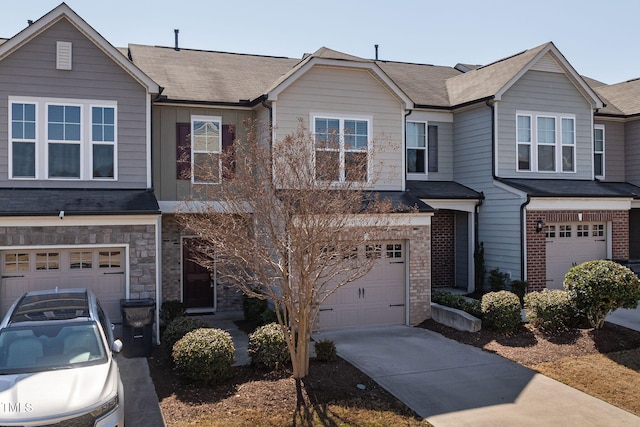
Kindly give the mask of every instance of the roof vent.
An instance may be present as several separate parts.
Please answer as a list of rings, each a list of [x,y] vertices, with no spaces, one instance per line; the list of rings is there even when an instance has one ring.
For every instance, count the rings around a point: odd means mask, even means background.
[[[378,58],[378,51],[379,45],[377,44],[374,45],[375,49],[375,59],[377,62]]]
[[[174,49],[177,51],[181,50],[179,48],[178,38],[179,30],[179,29],[174,29],[175,41]]]
[[[56,62],[56,68],[59,70],[72,70],[72,42],[57,41]]]

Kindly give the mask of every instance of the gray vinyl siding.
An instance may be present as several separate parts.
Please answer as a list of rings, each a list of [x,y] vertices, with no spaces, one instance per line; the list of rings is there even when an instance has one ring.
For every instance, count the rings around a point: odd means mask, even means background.
[[[153,180],[155,195],[159,201],[178,201],[197,196],[195,190],[203,185],[193,185],[190,180],[177,179],[177,164],[176,123],[191,123],[191,116],[196,115],[222,117],[222,125],[236,125],[236,139],[243,139],[245,129],[244,120],[254,117],[251,111],[210,108],[163,106],[154,106],[152,125],[152,145]],[[208,190],[215,188],[215,184],[207,185]]]
[[[110,188],[147,188],[147,145],[146,131],[147,97],[144,87],[126,72],[66,20],[62,19],[0,62],[0,159],[0,186],[27,187]],[[118,123],[117,135],[118,169],[117,173],[118,181],[70,180],[8,180],[8,96],[68,99],[84,99],[104,101],[117,101]],[[56,41],[67,41],[73,44],[73,66],[71,71],[56,70]],[[37,143],[45,143],[43,134]],[[90,123],[90,118],[85,118],[83,123]]]
[[[345,118],[371,118],[372,124],[369,137],[373,140],[376,147],[370,170],[378,177],[375,183],[375,190],[401,190],[404,173],[402,168],[403,144],[402,126],[404,115],[400,101],[376,78],[368,71],[364,70],[315,66],[308,71],[280,93],[275,104],[276,141],[293,132],[298,128],[300,118],[308,129],[313,129],[309,122],[311,114],[328,115]],[[380,170],[376,170],[380,164]]]
[[[625,169],[625,127],[624,123],[611,121],[596,120],[595,124],[600,125],[604,125],[605,141],[605,152],[604,181],[615,182],[624,182],[626,178]]]
[[[497,136],[498,158],[496,174],[500,177],[509,178],[543,178],[566,179],[589,179],[593,177],[592,164],[592,142],[593,138],[592,117],[593,112],[591,106],[584,96],[564,74],[538,71],[528,71],[503,95],[502,100],[497,103]],[[516,111],[525,111],[546,113],[570,114],[575,115],[576,161],[576,173],[560,172],[520,172],[516,170],[517,165],[516,148]],[[532,157],[536,151],[532,149]]]
[[[511,273],[512,278],[519,278],[521,274],[520,211],[520,206],[524,201],[520,196],[495,186],[492,174],[492,110],[483,103],[474,109],[454,114],[454,168],[456,181],[484,194],[485,198],[479,209],[478,220],[478,242],[484,242],[486,272],[498,267],[501,271]]]
[[[636,185],[640,186],[640,120],[637,119],[632,121],[625,123],[625,153],[626,181]]]

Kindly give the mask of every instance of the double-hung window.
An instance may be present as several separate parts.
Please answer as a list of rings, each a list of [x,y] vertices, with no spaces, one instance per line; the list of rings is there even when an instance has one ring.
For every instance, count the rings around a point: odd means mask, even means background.
[[[117,138],[117,102],[109,101],[50,99],[9,97],[10,124],[9,139],[9,179],[95,180],[99,179],[116,180]]]
[[[316,178],[323,181],[342,182],[367,181],[368,177],[368,167],[370,120],[366,119],[336,118],[326,117],[314,117],[315,157],[315,170]]]
[[[605,150],[605,129],[604,125],[595,125],[594,132],[594,176],[600,178],[604,177],[605,172],[604,168],[605,164],[604,162]]]
[[[438,125],[428,125],[424,122],[406,122],[407,169],[407,173],[412,174],[424,174],[428,172],[438,172]]]
[[[544,113],[525,113],[517,112],[516,120],[517,171],[546,172],[575,172],[575,148],[576,144],[575,133],[575,120],[574,116]]]
[[[10,127],[11,137],[10,150],[12,154],[10,162],[13,177],[18,178],[36,178],[36,147],[37,137],[36,104],[24,102],[16,102],[11,104],[10,113]]]
[[[192,116],[191,120],[192,164],[192,183],[198,183],[211,184],[220,183],[222,134],[221,129],[221,117],[209,116]]]

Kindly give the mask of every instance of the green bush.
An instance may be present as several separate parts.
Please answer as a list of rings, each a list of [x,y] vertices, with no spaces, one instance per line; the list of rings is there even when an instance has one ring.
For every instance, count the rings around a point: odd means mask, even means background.
[[[332,362],[336,360],[337,356],[337,352],[335,344],[332,340],[325,339],[315,342],[314,347],[316,355],[317,360],[324,362]]]
[[[243,300],[243,311],[245,320],[250,322],[261,323],[261,317],[264,311],[267,310],[267,301],[263,299],[252,297],[245,296]]]
[[[541,292],[531,292],[524,297],[525,305],[525,310],[528,320],[533,326],[542,330],[548,333],[555,333],[567,330],[570,326],[572,321],[575,317],[575,311],[571,296],[567,291],[561,290],[550,290],[546,289]]]
[[[175,370],[189,382],[202,385],[215,384],[231,376],[231,367],[234,360],[235,350],[231,336],[228,332],[219,329],[209,328],[201,328],[189,332],[175,343],[172,354]]]
[[[160,314],[160,320],[163,324],[167,325],[176,318],[184,316],[186,312],[184,304],[178,300],[171,300],[167,301],[163,301],[161,305]]]
[[[189,332],[201,328],[206,328],[209,326],[207,322],[199,318],[185,317],[178,317],[171,321],[167,326],[162,336],[162,344],[169,355],[172,351],[174,344]]]
[[[249,341],[247,351],[251,359],[251,364],[259,368],[271,370],[281,368],[285,364],[290,362],[290,354],[285,339],[285,337],[280,325],[276,323],[270,323],[256,329],[253,333],[249,334]]]
[[[495,292],[505,290],[508,277],[507,273],[500,272],[499,268],[495,268],[490,271],[488,279],[489,286],[491,291]]]
[[[260,317],[259,325],[265,325],[271,323],[276,323],[278,322],[277,318],[276,313],[275,311],[269,308],[268,308],[264,311],[263,311]]]
[[[520,301],[521,305],[521,307],[524,307],[524,298],[528,288],[528,283],[527,281],[519,280],[515,280],[511,282],[511,292],[512,292],[517,295]]]
[[[436,291],[432,293],[432,301],[438,304],[449,307],[458,309],[466,312],[478,318],[482,318],[482,313],[480,303],[480,301],[474,299],[472,300],[465,298],[461,295],[454,295],[448,292],[442,291]]]
[[[592,327],[598,329],[603,326],[606,316],[612,311],[618,308],[635,308],[640,298],[640,281],[630,269],[611,260],[595,260],[583,263],[573,267],[565,274],[564,288],[569,291],[576,307],[579,312],[585,315]]]
[[[490,292],[482,296],[481,306],[483,317],[483,323],[487,328],[496,330],[503,333],[510,333],[515,331],[520,325],[522,321],[520,301],[516,295],[511,292],[502,290],[504,291]]]

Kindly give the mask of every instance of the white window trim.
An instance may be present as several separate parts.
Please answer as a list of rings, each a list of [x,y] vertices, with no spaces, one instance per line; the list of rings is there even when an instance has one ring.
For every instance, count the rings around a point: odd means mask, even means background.
[[[553,174],[559,173],[566,174],[575,174],[577,171],[576,158],[577,146],[576,123],[576,118],[574,114],[524,111],[516,111],[515,118],[515,135],[516,144],[515,167],[516,172],[527,173],[536,172],[534,173]],[[540,144],[537,139],[538,133],[538,128],[537,119],[540,118],[555,118],[555,142],[553,145],[555,148],[555,167],[553,171],[539,170],[538,165],[538,146],[550,146],[553,144]],[[562,171],[562,119],[569,119],[573,120],[574,131],[573,156],[574,171]],[[526,116],[530,117],[531,133],[530,137],[531,143],[522,142],[518,141],[518,116]],[[519,145],[530,145],[530,169],[524,170],[519,168],[518,153],[517,149]]]
[[[190,167],[191,171],[191,184],[208,185],[219,185],[223,179],[221,175],[222,169],[221,157],[222,153],[222,116],[192,115],[190,123],[190,130],[191,138],[190,155],[191,163]],[[194,148],[194,121],[217,122],[219,127],[218,138],[219,138],[218,145],[218,151],[206,151],[206,153],[218,153],[218,174],[219,174],[217,182],[197,181],[195,177],[195,155],[196,151]]]
[[[423,149],[425,158],[425,172],[410,172],[406,171],[407,178],[415,178],[424,177],[429,174],[429,122],[422,120],[407,120],[407,124],[409,123],[424,124],[425,128],[425,147],[409,147],[408,142],[405,134],[405,155],[408,163],[408,149]]]
[[[313,153],[313,167],[315,171],[316,156],[315,137],[315,119],[333,119],[339,121],[339,146],[338,150],[339,156],[339,180],[333,182],[338,183],[343,183],[348,182],[345,178],[345,152],[367,152],[367,178],[366,183],[370,184],[371,174],[372,140],[371,136],[373,132],[373,120],[372,116],[368,116],[348,114],[343,115],[332,113],[327,114],[323,113],[310,113],[310,128],[312,129]],[[345,150],[344,145],[344,122],[349,120],[360,121],[367,121],[367,126],[368,138],[366,150]],[[336,151],[334,150],[325,150],[328,151]]]
[[[9,96],[8,105],[8,180],[33,180],[38,178],[39,161],[38,150],[38,143],[40,131],[39,127],[40,117],[39,119],[40,114],[37,102],[25,98],[19,99],[14,99]],[[16,138],[15,141],[33,143],[35,152],[35,177],[19,177],[13,178],[13,145],[14,139],[12,135],[13,125],[12,127],[13,113],[12,104],[28,104],[35,105],[35,140],[27,139],[20,139]]]
[[[90,173],[91,179],[97,181],[113,181],[117,175],[118,167],[118,112],[117,105],[107,105],[103,103],[96,103],[89,106],[88,112],[90,115],[88,118],[90,124],[89,141],[90,140],[88,158],[89,156]],[[93,141],[93,107],[104,108],[114,108],[114,141]],[[93,177],[93,149],[94,145],[109,145],[113,146],[114,164],[114,178],[104,177]]]
[[[118,114],[117,101],[55,98],[21,97],[8,96],[8,117],[8,180],[23,180],[32,181],[36,180],[59,181],[118,181],[118,154],[117,150],[118,144]],[[32,104],[36,105],[36,130],[35,153],[35,177],[13,177],[12,126],[12,103]],[[92,134],[91,109],[95,106],[114,109],[114,178],[93,178]],[[80,106],[81,110],[80,115],[81,134],[80,141],[49,141],[48,134],[48,105]],[[58,143],[80,144],[80,158],[81,166],[79,178],[48,177],[48,147],[51,142]]]
[[[593,147],[593,151],[592,155],[598,154],[602,154],[602,175],[595,175],[595,158],[594,161],[594,174],[595,178],[604,179],[606,172],[605,168],[606,162],[605,163],[606,147],[606,138],[605,125],[601,124],[595,124],[594,127],[594,134],[596,129],[598,130],[602,130],[602,152],[596,152],[595,147],[595,134],[594,136]]]
[[[575,173],[577,168],[576,161],[577,142],[576,139],[576,121],[574,117],[569,117],[565,116],[561,116],[559,128],[560,132],[559,138],[560,150],[561,157],[560,159],[560,172],[565,173]],[[567,171],[563,170],[563,156],[562,149],[564,146],[573,147],[572,154],[572,162],[573,170],[569,170]],[[563,140],[563,129],[562,124],[563,120],[571,120],[573,129],[572,130],[573,140],[571,144],[564,144],[562,138]]]

